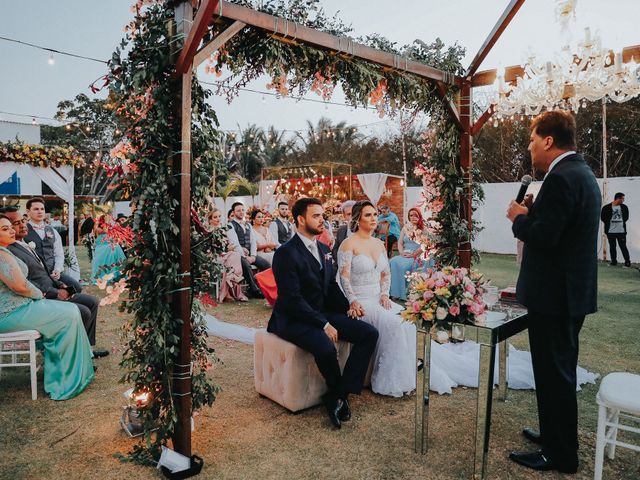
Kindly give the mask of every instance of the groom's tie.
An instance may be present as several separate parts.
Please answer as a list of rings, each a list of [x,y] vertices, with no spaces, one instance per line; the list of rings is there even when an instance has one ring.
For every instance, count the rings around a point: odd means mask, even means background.
[[[319,253],[316,240],[312,242],[314,243],[309,244],[309,249],[310,251],[313,255],[315,259],[319,262],[320,268],[321,269],[323,268],[322,263],[320,259]]]

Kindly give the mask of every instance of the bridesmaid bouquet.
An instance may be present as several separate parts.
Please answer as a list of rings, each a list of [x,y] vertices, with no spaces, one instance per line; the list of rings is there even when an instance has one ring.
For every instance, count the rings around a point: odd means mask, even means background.
[[[486,322],[485,315],[486,306],[482,297],[484,290],[482,280],[483,276],[478,272],[464,268],[456,268],[448,266],[439,270],[429,269],[425,272],[414,272],[408,275],[409,287],[405,310],[401,312],[402,318],[419,326],[428,327],[434,331],[442,330],[441,325],[446,321],[482,325]]]

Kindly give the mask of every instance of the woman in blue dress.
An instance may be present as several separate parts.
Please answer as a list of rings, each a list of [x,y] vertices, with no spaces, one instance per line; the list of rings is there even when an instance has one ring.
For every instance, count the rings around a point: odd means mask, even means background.
[[[107,236],[108,229],[117,226],[111,214],[101,215],[94,228],[95,242],[95,249],[92,264],[92,282],[94,283],[99,279],[108,274],[114,274],[114,277],[118,277],[121,265],[126,258],[121,246]]]
[[[95,379],[90,344],[83,325],[78,307],[74,303],[43,299],[42,292],[27,280],[27,266],[5,247],[15,242],[15,234],[10,221],[6,216],[0,214],[0,334],[25,330],[37,330],[42,336],[41,342],[44,349],[44,390],[54,400],[65,400],[77,396]]]
[[[421,258],[422,252],[419,244],[411,239],[408,234],[409,229],[417,229],[422,230],[424,227],[424,221],[421,212],[415,207],[409,210],[408,215],[409,223],[404,226],[400,233],[398,244],[399,255],[394,257],[390,260],[391,280],[390,297],[406,300],[407,288],[406,274],[412,272],[419,270],[425,270],[434,264],[432,259],[425,260]]]

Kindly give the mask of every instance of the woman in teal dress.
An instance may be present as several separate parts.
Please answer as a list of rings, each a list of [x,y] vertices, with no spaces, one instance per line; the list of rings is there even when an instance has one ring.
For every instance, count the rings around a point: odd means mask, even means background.
[[[26,279],[27,266],[5,247],[15,242],[15,233],[7,216],[0,215],[0,334],[25,330],[37,330],[42,336],[41,342],[44,349],[44,390],[54,400],[65,400],[77,396],[95,379],[90,344],[83,325],[78,307],[72,303],[43,299],[42,292]]]
[[[115,226],[115,222],[113,218],[110,214],[100,216],[94,228],[95,240],[95,249],[92,262],[92,282],[94,283],[99,279],[108,274],[114,274],[114,277],[118,277],[121,265],[126,258],[122,248],[111,239],[108,238],[107,233],[108,229]]]
[[[408,237],[408,228],[421,230],[425,227],[422,215],[418,208],[411,208],[408,213],[409,224],[405,225],[400,233],[398,244],[399,255],[394,257],[390,260],[391,280],[390,297],[406,300],[407,288],[406,274],[412,272],[426,269],[433,266],[434,263],[432,259],[425,260],[421,258],[422,252],[419,244]]]

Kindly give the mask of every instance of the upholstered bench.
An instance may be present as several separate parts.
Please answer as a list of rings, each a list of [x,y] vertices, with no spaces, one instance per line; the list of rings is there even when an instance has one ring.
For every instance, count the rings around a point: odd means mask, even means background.
[[[258,331],[255,336],[254,351],[254,376],[255,388],[258,393],[278,403],[292,412],[296,412],[320,404],[322,395],[327,391],[326,383],[319,371],[312,355],[293,344],[282,339],[276,335],[263,331]],[[340,368],[344,368],[352,344],[344,342],[338,342],[338,357]],[[371,367],[365,381],[366,386],[369,382]]]

